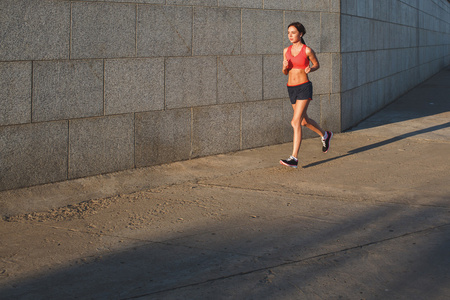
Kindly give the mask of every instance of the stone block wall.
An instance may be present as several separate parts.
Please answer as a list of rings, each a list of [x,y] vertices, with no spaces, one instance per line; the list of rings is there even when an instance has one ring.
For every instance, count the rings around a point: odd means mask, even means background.
[[[0,191],[72,179],[292,141],[290,122],[292,111],[285,87],[288,78],[281,73],[282,49],[289,45],[286,26],[293,21],[301,21],[306,28],[305,42],[316,51],[322,68],[309,76],[314,84],[314,98],[309,108],[309,115],[327,129],[338,132],[349,128],[388,104],[450,63],[450,3],[444,0],[134,0],[1,0],[0,9]],[[305,128],[306,137],[316,136]]]
[[[0,191],[147,166],[291,141],[290,120],[292,113],[285,86],[288,79],[281,72],[283,48],[290,44],[286,36],[288,23],[301,21],[307,29],[305,40],[317,53],[322,68],[310,76],[314,86],[314,100],[311,104],[309,114],[326,128],[341,131],[340,109],[340,0],[109,0],[96,1],[42,0],[0,0]]]
[[[362,120],[385,106],[404,93],[450,64],[450,3],[446,0],[433,0],[429,1],[415,0],[341,0],[341,56],[342,62],[341,93],[341,106],[342,130],[348,129]]]

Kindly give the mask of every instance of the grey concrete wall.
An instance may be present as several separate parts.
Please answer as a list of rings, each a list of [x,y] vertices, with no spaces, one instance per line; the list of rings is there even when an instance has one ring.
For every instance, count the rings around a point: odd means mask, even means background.
[[[293,135],[290,126],[291,110],[286,90],[287,78],[281,72],[283,47],[288,45],[286,25],[294,21],[301,21],[307,29],[306,41],[317,52],[322,68],[311,77],[315,84],[314,100],[309,113],[329,129],[340,131],[340,119],[334,116],[340,108],[339,1],[295,0],[106,0],[99,1],[39,0],[1,0],[0,6],[0,191],[147,166],[290,141]]]
[[[341,104],[342,130],[349,128],[391,102],[399,96],[437,72],[450,63],[450,5],[448,0],[434,0],[428,1],[414,0],[341,0],[341,33],[342,85]]]
[[[293,21],[301,21],[306,27],[306,43],[316,51],[322,68],[309,76],[314,84],[314,98],[309,108],[309,115],[321,123],[324,128],[338,132],[351,126],[385,105],[407,90],[449,64],[449,5],[447,1],[347,0],[112,0],[94,1],[44,0],[1,0],[0,9],[0,191],[106,173],[291,141],[292,135],[290,120],[292,113],[286,90],[287,77],[281,73],[283,48],[289,45],[286,26]],[[305,129],[306,137],[316,136]]]

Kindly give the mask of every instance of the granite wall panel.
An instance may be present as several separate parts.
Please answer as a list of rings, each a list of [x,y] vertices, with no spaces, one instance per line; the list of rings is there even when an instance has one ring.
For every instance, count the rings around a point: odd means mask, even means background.
[[[288,31],[283,28],[283,12],[275,10],[248,10],[246,9],[242,11],[242,54],[277,54],[282,53],[283,34]]]
[[[282,67],[283,55],[268,55],[263,57],[263,99],[278,99],[288,97],[286,85],[287,83],[287,77],[281,71]]]
[[[36,122],[98,116],[103,114],[103,64],[102,60],[65,60],[63,61],[44,61],[34,62],[33,67],[33,101],[32,120]]]
[[[320,47],[320,53],[338,53],[340,50],[340,15],[336,13],[330,14],[332,13],[321,13],[321,24]],[[316,50],[319,51],[319,49]]]
[[[210,56],[201,56],[199,57],[177,58],[167,58],[165,68],[165,96],[166,102],[165,104],[167,109],[186,107],[207,105],[216,104],[217,98],[217,61],[216,57]]]
[[[267,101],[261,101],[246,103],[242,104],[242,148],[246,149],[270,145],[283,143],[283,100],[269,100]]]
[[[240,27],[241,13],[240,9],[224,8],[196,7],[194,8],[193,39],[193,55],[239,55],[241,51],[240,48],[241,25]]]
[[[314,11],[329,12],[331,9],[330,0],[303,0],[302,3],[302,10],[307,11]]]
[[[192,37],[193,7],[173,6],[138,5],[137,34],[137,57],[159,56],[188,56],[192,54]]]
[[[156,110],[164,110],[164,58],[151,58],[149,59],[124,59],[106,60],[105,65],[105,115]]]
[[[2,0],[0,3],[0,61],[22,60],[57,59],[65,59],[69,58],[70,23],[70,2],[62,1],[38,0]]]
[[[11,125],[31,122],[31,94],[32,62],[0,62],[0,125]]]
[[[263,0],[248,0],[244,1],[240,0],[218,0],[218,6],[221,7],[221,6],[226,7],[230,7],[249,8],[257,8],[262,9],[263,7]]]
[[[190,158],[191,146],[191,108],[184,108],[182,109],[175,109],[163,111],[146,112],[136,114],[135,126],[136,132],[136,167],[143,167],[176,161],[184,160]]]
[[[73,2],[72,9],[71,58],[111,58],[134,57],[136,54],[136,6],[128,3],[107,3],[97,2],[93,3]]]
[[[241,128],[241,104],[226,104],[224,105],[219,105],[193,108],[192,133],[192,150],[191,157],[197,157],[217,154],[240,150]]]
[[[267,9],[276,9],[281,10],[279,9],[288,10],[301,10],[303,9],[302,0],[264,0],[264,8]]]
[[[59,121],[57,122],[47,122],[35,124],[28,124],[13,126],[0,126],[0,147],[1,151],[0,166],[0,190],[7,190],[65,180],[67,179],[68,141],[68,121]]]
[[[133,114],[125,114],[121,115],[93,118],[69,120],[69,152],[68,175],[69,179],[77,178],[134,168],[134,121]]]
[[[225,56],[218,58],[218,74],[217,78],[218,92],[218,103],[246,102],[260,100],[262,99],[262,56]]]

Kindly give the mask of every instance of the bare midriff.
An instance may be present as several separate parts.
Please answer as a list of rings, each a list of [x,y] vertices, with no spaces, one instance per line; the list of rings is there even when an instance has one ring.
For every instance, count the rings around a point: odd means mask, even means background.
[[[288,81],[287,85],[290,86],[295,86],[300,85],[309,81],[308,75],[306,74],[304,69],[290,69],[288,75]]]

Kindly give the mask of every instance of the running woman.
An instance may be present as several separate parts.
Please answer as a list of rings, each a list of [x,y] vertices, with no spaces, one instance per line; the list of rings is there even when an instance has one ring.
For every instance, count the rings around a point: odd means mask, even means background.
[[[308,105],[312,99],[313,91],[312,83],[309,81],[308,74],[319,69],[320,65],[314,51],[304,43],[303,37],[306,32],[305,28],[299,21],[288,25],[288,37],[292,45],[284,49],[284,58],[282,72],[288,76],[287,88],[293,109],[293,116],[291,123],[293,130],[293,147],[292,154],[288,159],[280,160],[280,163],[286,166],[297,168],[298,164],[298,154],[302,140],[302,126],[305,126],[320,135],[322,140],[322,150],[325,154],[330,146],[330,141],[333,135],[332,131],[323,131],[321,127],[312,119],[308,117],[307,112]]]

